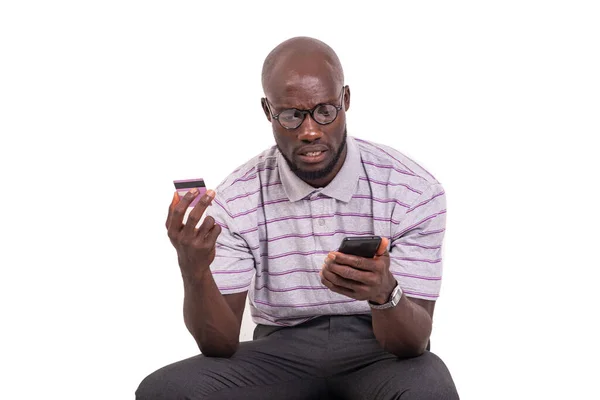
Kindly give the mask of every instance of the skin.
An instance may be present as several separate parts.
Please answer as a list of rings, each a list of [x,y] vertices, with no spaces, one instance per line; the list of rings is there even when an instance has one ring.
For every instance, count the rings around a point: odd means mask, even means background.
[[[343,72],[336,54],[322,42],[308,38],[294,38],[282,43],[271,52],[265,61],[262,77],[263,86],[266,96],[261,102],[266,117],[271,123],[276,144],[293,171],[302,179],[314,187],[323,187],[330,183],[342,167],[346,156],[346,113],[350,105],[350,88],[343,85]],[[212,189],[206,192],[190,214],[184,226],[183,219],[186,209],[198,193],[193,189],[181,199],[175,194],[168,213],[166,224],[168,235],[177,252],[184,285],[184,319],[187,327],[204,355],[215,357],[230,357],[238,348],[242,318],[248,292],[226,295],[222,295],[218,289],[209,268],[215,256],[216,241],[221,229],[211,217],[207,217],[199,228],[194,228],[214,197]],[[384,238],[376,257],[370,259],[334,252],[327,256],[320,273],[322,283],[332,291],[357,300],[368,300],[381,304],[387,302],[397,282],[389,269],[388,239]],[[435,302],[403,296],[396,307],[384,310],[372,310],[374,334],[384,349],[400,357],[418,356],[424,352],[430,336]],[[287,108],[310,109],[321,103],[339,105],[343,90],[343,106],[333,123],[326,125],[317,124],[308,114],[299,128],[291,130],[284,129],[272,116]],[[307,146],[317,146],[325,152],[320,163],[306,163],[300,155]]]
[[[306,56],[304,50],[290,54],[282,54],[279,60],[263,81],[266,98],[263,98],[261,104],[266,117],[271,123],[276,144],[286,160],[290,165],[299,177],[314,187],[323,187],[332,181],[343,165],[346,155],[345,139],[346,129],[346,113],[350,105],[350,90],[348,86],[343,87],[343,75],[334,69],[328,59],[332,57],[326,53],[310,53],[310,57]],[[293,108],[309,110],[321,103],[340,105],[341,91],[343,91],[343,107],[332,124],[321,125],[314,121],[311,116],[306,116],[302,124],[297,129],[289,130],[284,128],[271,117],[288,108]],[[326,147],[325,160],[317,164],[308,164],[303,162],[299,154],[305,147],[313,145],[321,145]],[[340,156],[330,173],[325,176],[311,179],[310,173],[316,175],[333,161],[339,151]]]

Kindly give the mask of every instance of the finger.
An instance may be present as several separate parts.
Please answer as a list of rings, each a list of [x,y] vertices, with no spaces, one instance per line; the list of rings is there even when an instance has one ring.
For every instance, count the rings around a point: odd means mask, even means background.
[[[209,189],[200,199],[188,216],[188,219],[184,228],[182,232],[186,235],[190,235],[195,233],[195,228],[205,211],[212,201],[214,199],[215,193],[214,191]],[[211,225],[211,227],[214,223],[214,219]],[[207,230],[205,230],[206,235]]]
[[[385,237],[383,237],[380,244],[378,249],[376,253],[376,257],[382,256],[386,254],[388,251],[389,239]]]
[[[332,291],[346,296],[351,298],[355,298],[355,294],[352,290],[337,286],[326,278],[324,277],[323,272],[322,270],[320,273],[321,281],[324,285]]]
[[[169,223],[169,229],[180,229],[183,223],[183,219],[187,209],[190,203],[191,203],[198,193],[198,188],[193,188],[185,194],[174,206]]]
[[[204,239],[205,237],[209,232],[215,225],[215,221],[213,217],[209,216],[207,216],[204,220],[203,222],[198,229],[198,236]]]
[[[344,265],[350,266],[357,269],[365,271],[373,271],[377,268],[373,264],[373,259],[361,257],[353,255],[346,254],[338,252],[332,252],[327,256],[336,260],[334,261],[339,264]]]
[[[329,270],[327,266],[322,269],[322,276],[330,282],[337,286],[350,290],[355,292],[363,289],[363,285],[361,283],[344,278],[336,274]]]
[[[217,224],[214,224],[212,228],[213,229],[210,229],[205,237],[205,242],[212,247],[216,245],[216,241],[222,230],[221,226]]]
[[[374,273],[370,271],[365,271],[361,270],[351,267],[333,262],[326,264],[325,269],[340,277],[363,285],[369,285],[373,284],[375,280]]]
[[[174,208],[180,200],[178,193],[175,190],[172,201],[169,206],[168,213],[165,225],[168,230],[170,223],[170,222]]]

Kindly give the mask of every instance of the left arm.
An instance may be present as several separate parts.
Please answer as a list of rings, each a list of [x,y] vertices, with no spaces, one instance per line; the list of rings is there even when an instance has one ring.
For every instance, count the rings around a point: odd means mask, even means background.
[[[384,253],[371,259],[335,252],[329,254],[321,272],[321,279],[323,284],[333,291],[358,300],[367,300],[380,304],[386,303],[396,285],[396,281],[389,268],[389,255],[386,250],[388,242],[387,238],[383,238],[379,251]],[[432,318],[435,302],[410,298],[403,294],[397,306],[383,310],[372,309],[373,327],[375,336],[384,349],[400,357],[413,357],[422,354],[426,349],[432,329]]]
[[[407,297],[406,295],[402,295],[401,299],[397,306],[389,309],[381,310],[372,309],[373,329],[377,339],[384,349],[400,357],[412,357],[420,355],[424,352],[428,344],[432,329],[432,319],[435,302],[431,301]]]
[[[399,222],[391,239],[391,257],[387,251],[389,243],[388,238],[383,238],[376,256],[370,259],[336,252],[329,253],[321,272],[321,282],[331,290],[357,300],[366,300],[380,304],[387,303],[398,281],[404,293],[395,307],[380,310],[372,309],[373,328],[376,338],[384,348],[400,357],[409,357],[421,355],[426,349],[432,329],[432,320],[435,303],[440,288],[442,268],[442,258],[441,251],[445,228],[446,210],[445,193],[440,183],[430,185],[416,200],[411,207],[402,214],[394,217]]]

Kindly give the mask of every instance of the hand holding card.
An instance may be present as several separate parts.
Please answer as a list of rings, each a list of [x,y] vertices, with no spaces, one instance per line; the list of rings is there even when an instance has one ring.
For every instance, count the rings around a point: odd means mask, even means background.
[[[170,205],[166,223],[169,238],[177,253],[182,276],[189,281],[203,279],[206,273],[210,273],[209,267],[214,259],[216,251],[216,240],[221,231],[221,227],[215,223],[214,218],[208,216],[201,222],[202,217],[215,196],[215,192],[211,190],[206,190],[203,179],[194,179],[196,180],[173,181],[177,190]],[[188,219],[184,222],[184,216],[189,212]]]

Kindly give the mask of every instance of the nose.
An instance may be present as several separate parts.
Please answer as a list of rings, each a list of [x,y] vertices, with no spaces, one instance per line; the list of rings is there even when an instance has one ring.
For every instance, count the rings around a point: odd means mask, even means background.
[[[305,142],[313,142],[321,138],[323,134],[318,123],[315,122],[310,114],[307,114],[304,120],[301,125],[297,128],[298,132],[297,138]]]

